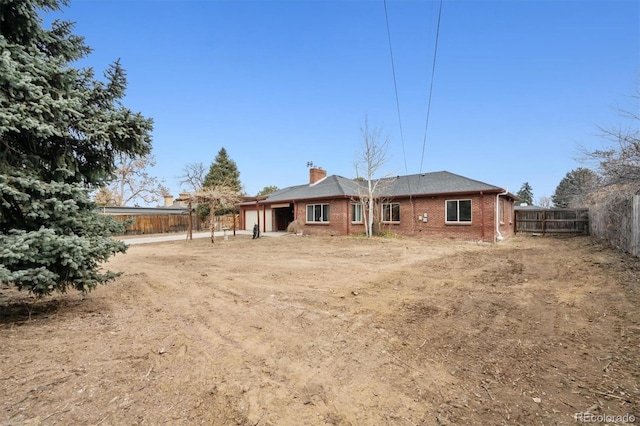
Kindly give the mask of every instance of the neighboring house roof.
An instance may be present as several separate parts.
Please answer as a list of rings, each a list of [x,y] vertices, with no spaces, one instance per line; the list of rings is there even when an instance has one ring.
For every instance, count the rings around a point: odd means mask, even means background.
[[[513,207],[516,210],[550,210],[539,206],[531,205],[517,205]]]
[[[485,192],[492,193],[500,193],[505,192],[502,188],[445,171],[393,177],[381,179],[378,189],[380,195],[391,197],[463,193]],[[364,192],[364,182],[360,182],[337,175],[331,175],[313,184],[306,184],[288,187],[269,194],[264,203],[273,203],[304,199],[316,199],[338,197],[357,197]],[[514,195],[508,195],[515,199]]]
[[[124,206],[118,207],[108,207],[100,207],[96,209],[97,212],[110,215],[160,215],[183,214],[188,214],[188,208],[179,206],[155,207],[128,207]]]

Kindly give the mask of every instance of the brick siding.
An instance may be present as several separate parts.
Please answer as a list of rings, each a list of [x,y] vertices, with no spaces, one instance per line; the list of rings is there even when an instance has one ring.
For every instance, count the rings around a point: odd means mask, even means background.
[[[447,238],[465,240],[495,242],[499,236],[496,232],[496,194],[475,194],[459,194],[448,196],[443,195],[415,198],[410,201],[408,197],[383,200],[388,203],[400,203],[400,221],[396,223],[381,223],[381,230],[400,235],[420,237]],[[351,223],[350,218],[351,199],[335,199],[300,201],[294,202],[294,219],[299,220],[302,225],[304,234],[332,236],[355,234],[363,234],[365,230],[364,224]],[[472,219],[470,223],[450,224],[445,221],[445,206],[447,200],[471,200],[472,208]],[[500,203],[504,203],[504,219],[498,227],[503,238],[508,238],[514,234],[514,222],[513,202],[510,198],[500,197]],[[306,223],[306,208],[308,204],[329,204],[330,215],[328,223]],[[376,205],[378,216],[382,206]],[[426,212],[428,221],[422,221]],[[251,210],[255,209],[248,206],[246,208]]]

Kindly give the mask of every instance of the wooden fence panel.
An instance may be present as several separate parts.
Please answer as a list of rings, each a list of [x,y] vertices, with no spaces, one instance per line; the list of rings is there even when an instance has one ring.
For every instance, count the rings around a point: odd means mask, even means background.
[[[587,234],[589,230],[589,220],[588,209],[528,209],[524,210],[515,210],[516,223],[515,232],[542,233],[562,233]]]
[[[116,221],[123,222],[129,221],[133,222],[126,228],[126,234],[155,234],[162,233],[187,232],[189,225],[189,215],[118,215],[113,217]],[[207,230],[195,214],[193,217],[193,231]]]
[[[632,203],[632,227],[631,238],[630,253],[635,256],[640,257],[640,195],[634,195]]]
[[[125,234],[129,235],[169,233],[182,232],[187,232],[189,227],[189,216],[185,214],[184,215],[172,214],[168,215],[114,215],[113,217],[116,221],[123,222],[129,221],[133,222],[126,228]],[[214,229],[219,230],[226,228],[230,229],[234,227],[234,215],[215,216]],[[195,213],[193,216],[193,232],[206,231],[210,229],[208,220],[201,221]],[[235,227],[238,228],[238,217],[236,214],[235,219]]]
[[[612,246],[636,256],[640,256],[640,194],[623,199],[618,199],[608,203],[600,203],[591,207],[589,213],[591,235],[603,241]]]

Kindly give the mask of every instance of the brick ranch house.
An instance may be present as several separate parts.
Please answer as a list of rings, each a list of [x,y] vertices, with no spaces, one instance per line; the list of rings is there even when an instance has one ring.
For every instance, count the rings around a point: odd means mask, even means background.
[[[375,215],[382,230],[404,236],[423,236],[495,242],[514,234],[514,202],[518,198],[501,188],[444,171],[381,179],[379,186],[381,199],[377,202]],[[253,202],[240,203],[240,228],[250,230],[258,223],[262,232],[284,231],[293,220],[298,220],[305,234],[314,235],[345,235],[366,233],[359,194],[364,194],[361,187],[362,183],[336,175],[327,176],[325,169],[310,168],[310,183],[281,189],[265,197],[259,197]]]

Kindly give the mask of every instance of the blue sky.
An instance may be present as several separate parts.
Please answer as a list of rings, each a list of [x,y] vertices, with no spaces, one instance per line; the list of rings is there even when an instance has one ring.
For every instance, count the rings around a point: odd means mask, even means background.
[[[176,196],[180,189],[177,178],[187,163],[202,162],[208,167],[222,146],[237,164],[246,193],[252,196],[268,184],[283,187],[308,182],[308,160],[332,174],[355,177],[354,160],[361,144],[360,129],[365,117],[390,138],[389,158],[382,174],[395,175],[446,170],[517,192],[524,181],[531,183],[535,198],[551,195],[566,172],[580,166],[579,146],[602,147],[598,127],[627,126],[615,109],[639,109],[630,98],[640,88],[640,1],[514,0],[444,0],[441,20],[429,122],[425,140],[425,128],[439,1],[429,0],[387,0],[387,6],[400,110],[398,117],[383,0],[323,1],[235,1],[73,0],[57,17],[76,22],[76,31],[94,51],[81,65],[101,71],[118,58],[129,76],[125,106],[154,119],[153,143],[157,164],[153,171]]]

